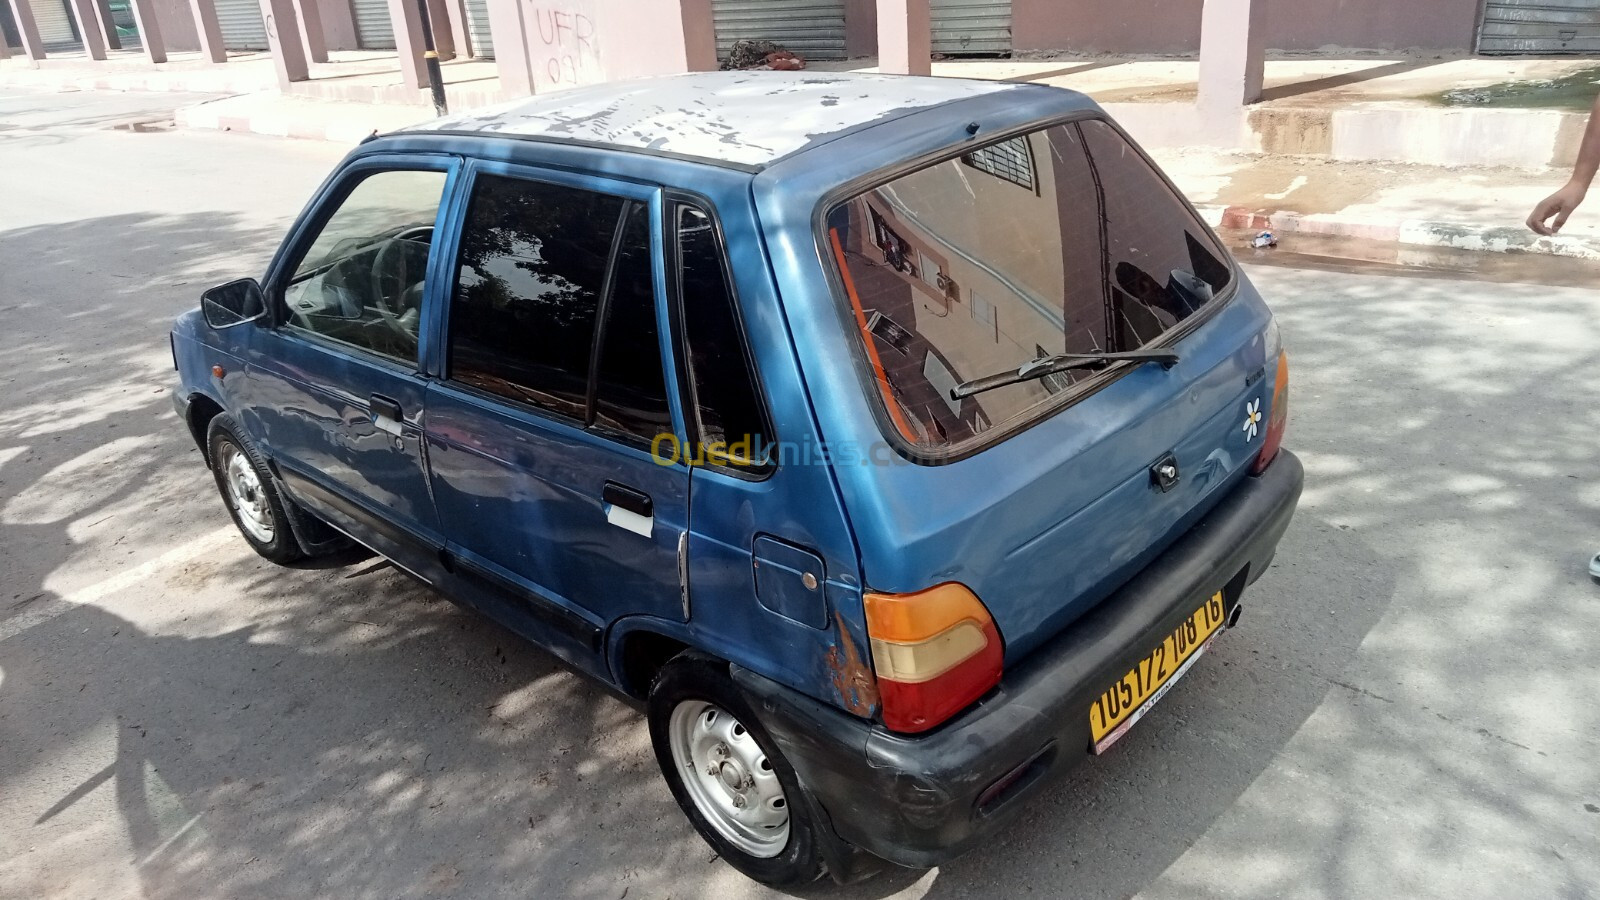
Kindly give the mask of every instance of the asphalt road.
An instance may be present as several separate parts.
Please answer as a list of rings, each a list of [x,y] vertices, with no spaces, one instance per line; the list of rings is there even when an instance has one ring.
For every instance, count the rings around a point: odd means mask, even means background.
[[[286,226],[343,150],[329,145],[239,136],[117,130],[189,97],[0,93],[0,897],[572,897],[598,900],[769,896],[714,858],[681,817],[656,772],[641,715],[504,631],[366,558],[290,570],[264,564],[232,532],[206,471],[169,405],[168,322],[212,282],[260,271]],[[1244,620],[1111,755],[1045,790],[1016,826],[984,849],[935,871],[895,872],[860,886],[808,888],[809,897],[1335,898],[1600,896],[1600,591],[1583,569],[1599,542],[1600,294],[1584,289],[1253,267],[1249,273],[1275,302],[1294,360],[1291,444],[1308,465],[1308,492],[1273,570],[1248,596]]]

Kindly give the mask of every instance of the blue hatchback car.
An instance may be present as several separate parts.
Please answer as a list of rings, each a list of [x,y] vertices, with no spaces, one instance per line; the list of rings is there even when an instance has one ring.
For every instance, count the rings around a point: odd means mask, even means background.
[[[868,75],[717,73],[573,89],[368,140],[341,164],[296,223],[263,277],[215,287],[173,330],[178,405],[244,538],[265,558],[283,563],[354,541],[645,705],[658,763],[684,813],[724,860],[774,886],[869,875],[879,860],[928,867],[966,851],[1001,826],[1048,777],[1111,747],[1239,617],[1242,592],[1265,571],[1299,499],[1303,468],[1282,446],[1289,373],[1271,313],[1216,237],[1128,137],[1085,96],[1044,86]]]

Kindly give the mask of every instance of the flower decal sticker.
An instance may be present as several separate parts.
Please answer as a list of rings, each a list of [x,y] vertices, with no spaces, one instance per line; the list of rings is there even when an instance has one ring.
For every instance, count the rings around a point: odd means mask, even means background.
[[[1256,438],[1262,418],[1261,409],[1261,402],[1259,398],[1247,403],[1246,410],[1246,417],[1242,430],[1246,435],[1247,444]]]

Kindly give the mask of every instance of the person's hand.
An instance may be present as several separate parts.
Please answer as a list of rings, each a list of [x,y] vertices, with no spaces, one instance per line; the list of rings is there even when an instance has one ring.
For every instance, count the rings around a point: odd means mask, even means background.
[[[1567,222],[1571,215],[1584,200],[1586,196],[1586,190],[1579,185],[1570,183],[1537,205],[1527,221],[1527,226],[1535,233],[1546,236],[1556,235]]]

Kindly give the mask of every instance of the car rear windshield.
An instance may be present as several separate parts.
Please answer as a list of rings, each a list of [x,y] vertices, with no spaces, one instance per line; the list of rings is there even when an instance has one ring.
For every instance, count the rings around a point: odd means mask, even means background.
[[[1150,345],[1223,295],[1234,277],[1223,248],[1143,157],[1114,127],[1099,119],[1056,125],[987,145],[892,180],[833,207],[826,221],[825,244],[839,263],[852,318],[862,335],[867,379],[880,396],[894,431],[919,454],[946,455],[1021,427],[1069,402],[1106,371],[1071,371],[955,400],[951,391],[959,385],[1059,354],[1133,350]]]

